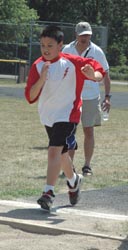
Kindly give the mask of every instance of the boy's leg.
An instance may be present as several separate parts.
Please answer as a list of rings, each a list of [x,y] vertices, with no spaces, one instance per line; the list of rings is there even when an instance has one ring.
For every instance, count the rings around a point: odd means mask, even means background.
[[[78,187],[81,180],[80,177],[73,172],[73,165],[68,153],[68,149],[72,147],[74,148],[76,147],[75,134],[76,128],[76,124],[69,123],[65,122],[62,122],[54,124],[52,128],[46,126],[46,130],[49,138],[48,161],[47,176],[47,183],[45,187],[44,192],[41,198],[37,201],[41,206],[41,207],[46,209],[49,210],[51,206],[53,201],[52,197],[55,197],[53,192],[54,190],[54,186],[57,180],[60,171],[62,159],[63,157],[63,168],[68,181],[67,182],[69,189],[70,189],[69,194],[73,194],[75,198],[74,201],[70,201],[72,205],[75,205],[77,202],[79,194],[79,187]]]
[[[69,189],[69,198],[71,205],[76,205],[80,198],[80,186],[82,178],[82,175],[77,175],[79,174],[74,173],[73,168],[73,164],[68,152],[62,154],[62,162],[63,162],[62,166],[64,173],[67,178],[67,185]]]
[[[55,186],[57,180],[60,172],[61,164],[61,155],[62,157],[61,153],[63,148],[63,146],[53,147],[55,146],[50,146],[48,150],[48,160],[47,177],[47,185]]]
[[[65,154],[64,152],[61,156],[61,166],[64,173],[66,177],[66,178],[71,179],[72,178],[74,173],[73,168],[73,163],[71,158],[68,153],[67,151]]]
[[[47,176],[47,182],[42,195],[37,201],[40,206],[44,209],[48,211],[49,211],[51,207],[55,197],[54,192],[54,187],[58,178],[59,172],[60,174],[61,160],[61,154],[63,147],[64,146],[53,147],[55,146],[49,146],[48,153],[48,159]]]

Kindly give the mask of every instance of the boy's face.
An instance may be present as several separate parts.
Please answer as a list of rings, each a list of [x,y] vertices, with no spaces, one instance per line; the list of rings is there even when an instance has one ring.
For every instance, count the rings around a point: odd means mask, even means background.
[[[52,60],[57,57],[58,57],[59,53],[61,50],[63,42],[57,43],[57,41],[55,39],[47,37],[42,37],[40,40],[40,44],[42,56],[47,60]]]

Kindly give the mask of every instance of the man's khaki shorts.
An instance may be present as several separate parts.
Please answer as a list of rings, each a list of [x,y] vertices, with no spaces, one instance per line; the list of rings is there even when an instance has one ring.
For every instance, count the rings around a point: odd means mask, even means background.
[[[100,126],[101,124],[101,108],[100,99],[98,96],[98,98],[91,100],[83,100],[82,111],[81,120],[83,128],[84,127],[89,127]]]

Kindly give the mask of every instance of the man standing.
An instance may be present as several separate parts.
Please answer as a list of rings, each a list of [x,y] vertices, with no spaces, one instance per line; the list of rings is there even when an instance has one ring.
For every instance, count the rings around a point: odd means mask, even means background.
[[[86,80],[83,87],[82,96],[83,103],[82,108],[82,114],[81,119],[83,128],[84,136],[84,151],[85,161],[84,165],[82,169],[82,172],[84,176],[88,175],[92,175],[93,173],[90,165],[94,150],[94,127],[96,126],[100,126],[101,124],[101,111],[100,94],[100,90],[99,83],[95,84],[93,81],[87,80]],[[109,66],[104,53],[100,47],[95,44],[91,41],[92,29],[89,23],[87,22],[81,22],[76,25],[75,31],[76,33],[76,40],[65,46],[62,52],[65,53],[69,53],[77,55],[80,55],[81,57],[85,57],[94,59],[98,61],[102,66],[106,72],[105,76],[103,80],[105,89],[105,97],[103,102],[104,104],[104,108],[108,113],[110,109],[110,83],[109,70]],[[69,153],[72,159],[74,155],[74,151],[70,151]]]

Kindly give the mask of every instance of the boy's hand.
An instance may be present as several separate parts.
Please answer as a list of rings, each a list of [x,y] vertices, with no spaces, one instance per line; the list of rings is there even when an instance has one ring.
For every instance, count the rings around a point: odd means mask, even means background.
[[[44,83],[47,79],[47,75],[49,66],[51,64],[48,60],[47,63],[46,61],[42,68],[40,77]]]
[[[90,79],[94,79],[95,78],[94,71],[93,67],[91,65],[87,64],[85,66],[81,68],[82,73],[88,78]]]
[[[31,88],[30,91],[30,101],[33,101],[39,94],[44,85],[46,80],[47,80],[47,76],[48,70],[50,63],[48,60],[43,66],[41,70],[40,78],[38,80]]]
[[[89,79],[95,81],[101,81],[103,77],[101,73],[98,71],[94,71],[93,67],[89,64],[86,64],[85,66],[81,68],[82,73]]]

